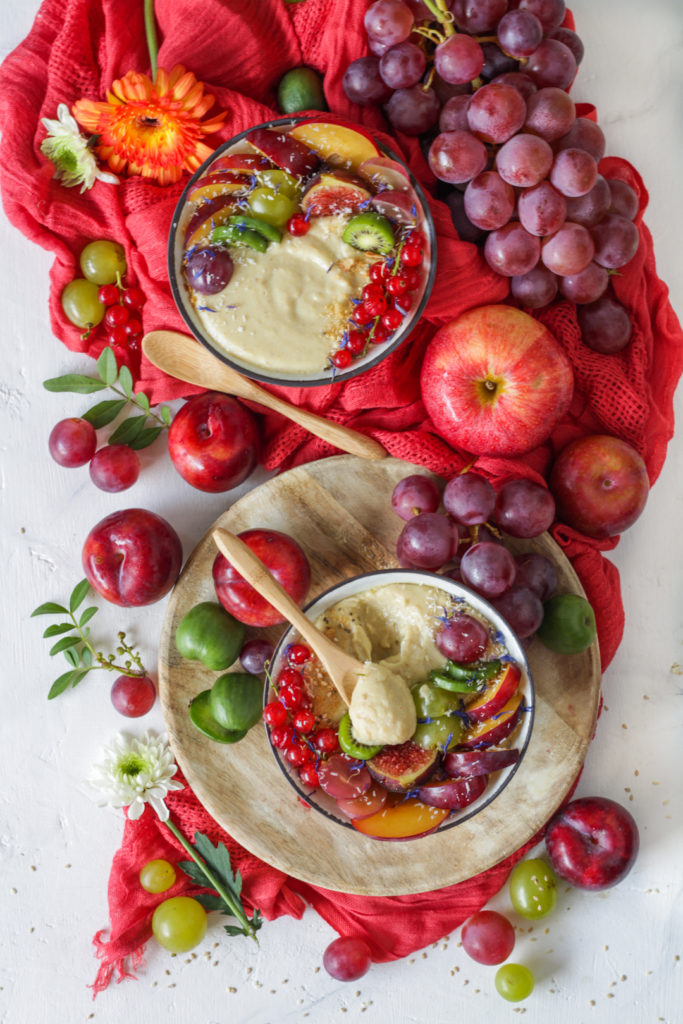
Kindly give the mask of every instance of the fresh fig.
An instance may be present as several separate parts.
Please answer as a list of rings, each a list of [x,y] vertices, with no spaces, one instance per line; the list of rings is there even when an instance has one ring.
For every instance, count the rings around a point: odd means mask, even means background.
[[[439,750],[423,748],[409,740],[402,744],[385,746],[380,753],[366,762],[366,766],[374,778],[392,792],[408,792],[427,779],[433,771],[440,757]]]
[[[311,181],[301,201],[302,211],[312,216],[325,216],[340,213],[355,213],[363,203],[371,199],[371,195],[364,183],[355,177],[341,173],[322,172]]]

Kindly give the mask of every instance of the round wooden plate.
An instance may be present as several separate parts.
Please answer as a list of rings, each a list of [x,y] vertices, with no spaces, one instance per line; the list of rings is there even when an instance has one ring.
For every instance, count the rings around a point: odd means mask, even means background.
[[[254,727],[238,745],[223,745],[206,739],[189,721],[188,704],[199,692],[210,687],[218,676],[197,663],[183,660],[176,650],[173,637],[180,619],[199,601],[216,600],[211,572],[216,550],[209,531],[191,555],[169,600],[160,639],[159,674],[162,709],[174,754],[197,797],[216,821],[243,846],[269,864],[304,881],[336,891],[383,896],[429,891],[462,881],[495,864],[524,844],[548,819],[570,789],[582,763],[596,722],[600,685],[600,663],[597,643],[576,656],[556,656],[535,639],[527,652],[536,688],[535,724],[522,765],[498,798],[473,818],[443,832],[404,842],[377,841],[336,825],[321,814],[302,805],[272,757],[263,724]],[[309,600],[336,582],[372,570],[396,567],[395,544],[403,522],[392,512],[390,497],[396,483],[411,472],[425,470],[395,459],[370,462],[345,454],[298,467],[264,483],[234,504],[215,524],[237,533],[253,526],[280,530],[294,536],[306,553],[313,573]],[[537,551],[551,558],[559,570],[559,591],[584,594],[577,576],[556,543],[547,534],[533,540],[509,542],[514,551]],[[258,632],[276,640],[284,627]]]

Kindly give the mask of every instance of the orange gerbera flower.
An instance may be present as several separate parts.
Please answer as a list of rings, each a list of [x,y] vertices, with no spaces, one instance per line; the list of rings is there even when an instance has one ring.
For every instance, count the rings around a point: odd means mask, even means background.
[[[225,113],[220,113],[207,120],[201,120],[214,103],[214,97],[204,93],[204,85],[180,64],[169,73],[162,69],[157,70],[154,82],[146,75],[131,70],[113,83],[105,103],[84,99],[78,100],[73,107],[73,114],[81,126],[99,137],[95,147],[96,155],[115,172],[155,179],[162,185],[179,181],[183,170],[194,172],[213,151],[201,141],[203,136],[215,133],[224,125]]]

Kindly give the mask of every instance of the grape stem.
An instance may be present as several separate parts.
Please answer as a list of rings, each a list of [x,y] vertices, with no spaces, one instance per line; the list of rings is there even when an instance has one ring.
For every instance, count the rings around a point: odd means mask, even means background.
[[[93,658],[98,664],[91,666],[91,670],[95,668],[105,669],[109,671],[116,671],[126,676],[144,678],[147,674],[139,653],[126,642],[124,632],[118,633],[119,645],[116,652],[120,656],[130,656],[123,665],[116,664],[114,654],[106,656],[101,652],[96,650],[90,641],[87,634],[80,626],[73,612],[68,612],[70,617],[84,645],[90,652]]]
[[[194,848],[180,831],[170,818],[164,823],[205,876],[209,887],[215,890],[226,904],[232,914],[242,925],[245,934],[249,936],[259,945],[253,926],[240,903],[233,898],[211,871],[207,864],[197,856]]]
[[[158,43],[154,11],[154,0],[144,0],[144,20],[147,45],[149,54],[152,80],[156,79],[157,67]]]
[[[453,17],[446,5],[446,0],[424,0],[425,5],[442,25],[446,36],[454,35],[456,31],[453,24]]]
[[[445,41],[445,35],[436,29],[423,26],[413,28],[413,32],[421,35],[437,45]]]
[[[156,420],[162,428],[168,429],[168,424],[158,415],[151,410],[147,411],[143,406],[138,403],[136,394],[129,397],[121,390],[113,384],[109,386],[111,390],[143,412],[148,416]]]

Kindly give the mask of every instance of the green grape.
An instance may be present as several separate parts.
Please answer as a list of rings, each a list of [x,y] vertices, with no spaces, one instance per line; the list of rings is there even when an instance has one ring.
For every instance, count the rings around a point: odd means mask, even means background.
[[[499,968],[495,976],[495,986],[498,993],[505,999],[512,1002],[516,1002],[526,999],[534,989],[534,977],[530,970],[524,965],[512,963],[507,963]]]
[[[283,227],[298,209],[297,204],[288,196],[271,188],[265,187],[257,187],[249,195],[248,202],[253,213],[277,227]]]
[[[117,282],[117,273],[123,277],[126,273],[127,267],[124,249],[120,244],[107,240],[97,240],[88,244],[81,253],[80,258],[81,269],[86,279],[98,285],[111,284]]]
[[[75,325],[82,328],[88,328],[96,326],[102,321],[106,308],[98,297],[98,286],[94,282],[80,278],[77,278],[68,283],[61,294],[61,304],[66,317]]]
[[[207,915],[201,904],[190,896],[171,897],[163,902],[155,909],[152,919],[152,928],[155,938],[164,948],[173,953],[183,953],[195,948],[203,939],[207,929]]]
[[[301,193],[300,185],[296,178],[281,169],[274,168],[270,168],[258,172],[257,175],[260,185],[265,186],[272,190],[285,195],[294,200],[298,200]]]
[[[458,709],[461,696],[447,691],[429,682],[424,682],[413,688],[412,693],[418,719],[437,717]]]
[[[458,745],[461,741],[465,728],[463,721],[460,717],[453,715],[445,715],[434,718],[430,721],[418,724],[411,740],[422,748],[449,750]]]
[[[557,901],[557,879],[552,867],[541,858],[521,861],[514,869],[509,878],[510,896],[513,907],[520,915],[528,919],[542,918],[553,910]]]
[[[139,874],[140,885],[148,892],[155,894],[163,892],[171,888],[174,884],[176,880],[176,873],[172,864],[165,860],[161,859],[155,859],[144,865]]]

